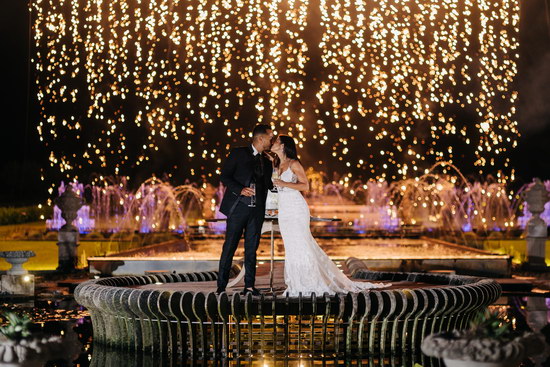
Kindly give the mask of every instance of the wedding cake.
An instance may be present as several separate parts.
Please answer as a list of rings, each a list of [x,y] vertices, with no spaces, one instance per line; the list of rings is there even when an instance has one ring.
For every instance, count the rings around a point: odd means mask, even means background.
[[[272,212],[278,210],[278,195],[277,191],[273,191],[269,190],[268,191],[266,202],[266,213],[268,212]]]

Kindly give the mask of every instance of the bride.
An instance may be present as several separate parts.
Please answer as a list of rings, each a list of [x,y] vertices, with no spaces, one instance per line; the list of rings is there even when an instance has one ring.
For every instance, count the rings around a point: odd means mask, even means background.
[[[354,292],[358,292],[364,289],[386,287],[388,284],[377,284],[351,281],[332,261],[320,247],[312,236],[310,229],[310,214],[308,206],[300,191],[309,191],[309,184],[304,169],[297,157],[296,145],[292,137],[280,135],[274,143],[271,149],[279,158],[277,167],[280,179],[274,179],[273,183],[278,187],[278,218],[281,235],[284,243],[285,251],[284,277],[287,288],[284,294],[293,297],[297,297],[301,291],[303,296],[307,296],[314,292],[316,295]]]

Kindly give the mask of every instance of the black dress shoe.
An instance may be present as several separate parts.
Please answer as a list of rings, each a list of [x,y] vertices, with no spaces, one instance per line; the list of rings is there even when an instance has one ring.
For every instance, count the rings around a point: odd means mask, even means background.
[[[251,289],[247,288],[244,288],[242,292],[242,295],[246,295],[251,292],[252,296],[261,296],[261,293],[257,288],[253,287]]]
[[[227,290],[223,287],[218,287],[215,293],[219,295],[220,294],[226,291]]]

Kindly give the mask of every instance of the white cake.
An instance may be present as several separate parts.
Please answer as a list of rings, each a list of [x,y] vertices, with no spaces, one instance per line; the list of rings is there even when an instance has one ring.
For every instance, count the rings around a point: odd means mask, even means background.
[[[273,192],[270,190],[268,190],[268,192],[266,200],[266,211],[270,211],[277,210],[278,208],[278,194],[275,190],[275,192]]]

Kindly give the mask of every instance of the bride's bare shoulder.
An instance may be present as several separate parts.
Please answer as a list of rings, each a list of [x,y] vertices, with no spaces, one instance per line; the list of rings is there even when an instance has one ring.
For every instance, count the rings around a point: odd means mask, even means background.
[[[290,164],[290,167],[292,171],[296,173],[297,171],[302,170],[304,169],[300,162],[301,161],[296,160],[292,160]]]

